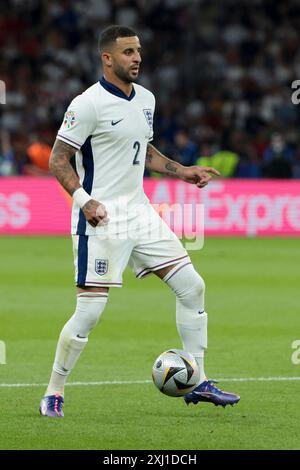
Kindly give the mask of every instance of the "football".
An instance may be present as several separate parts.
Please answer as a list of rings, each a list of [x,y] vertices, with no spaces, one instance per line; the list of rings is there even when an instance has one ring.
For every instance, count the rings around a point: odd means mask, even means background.
[[[193,390],[198,385],[200,377],[199,368],[195,359],[191,354],[183,350],[175,349],[171,349],[160,354],[154,363],[152,370],[152,375],[153,381],[157,388],[163,393],[169,396],[178,397],[182,396]]]

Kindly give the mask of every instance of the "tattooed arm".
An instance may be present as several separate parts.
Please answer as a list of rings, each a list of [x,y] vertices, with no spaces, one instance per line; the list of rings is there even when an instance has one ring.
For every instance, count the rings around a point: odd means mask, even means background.
[[[80,185],[78,177],[70,164],[70,160],[72,156],[76,153],[77,149],[68,144],[67,144],[60,140],[56,139],[51,154],[49,162],[49,167],[52,174],[56,177],[59,182],[68,193],[72,196],[76,189],[80,188]]]
[[[207,185],[207,184],[211,178],[211,174],[214,175],[219,176],[220,174],[216,169],[209,167],[192,166],[188,167],[182,165],[166,157],[161,153],[152,145],[148,144],[147,148],[146,157],[146,168],[149,170],[155,171],[166,175],[176,177],[186,182],[197,185],[197,187],[201,188]]]
[[[79,190],[83,193],[85,193],[81,186],[78,178],[70,163],[71,157],[76,153],[77,149],[56,138],[51,154],[49,162],[49,167],[51,172],[57,179],[64,189],[72,196],[74,195],[75,191]],[[106,211],[104,205],[93,199],[86,193],[86,199],[88,199],[81,207],[87,221],[94,227],[106,224],[108,220]]]
[[[166,157],[160,152],[152,145],[148,143],[146,154],[146,169],[154,171],[164,174],[168,176],[174,176],[180,178],[181,172],[184,167],[180,164]]]

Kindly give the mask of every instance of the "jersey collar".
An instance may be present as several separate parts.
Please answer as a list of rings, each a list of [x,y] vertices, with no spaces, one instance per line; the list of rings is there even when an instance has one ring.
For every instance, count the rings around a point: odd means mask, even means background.
[[[133,99],[136,93],[134,87],[132,89],[130,96],[127,96],[120,88],[108,81],[103,77],[99,80],[100,85],[102,85],[107,91],[116,96],[127,100],[130,101]]]

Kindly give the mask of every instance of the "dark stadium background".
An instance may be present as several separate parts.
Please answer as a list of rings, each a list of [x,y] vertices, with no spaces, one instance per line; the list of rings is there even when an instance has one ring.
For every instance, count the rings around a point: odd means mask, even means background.
[[[6,83],[6,105],[1,105],[1,130],[0,175],[23,174],[45,174],[47,167],[44,163],[50,148],[41,146],[29,147],[34,143],[52,145],[66,108],[73,98],[101,77],[96,41],[102,29],[112,23],[125,24],[136,29],[143,45],[143,60],[140,83],[154,92],[157,99],[155,122],[155,144],[171,157],[186,164],[193,164],[202,156],[211,156],[225,150],[221,167],[223,177],[258,178],[300,178],[299,107],[291,103],[292,82],[300,77],[300,3],[296,0],[282,2],[267,0],[238,1],[230,0],[90,0],[84,1],[2,0],[0,20],[0,79]]]

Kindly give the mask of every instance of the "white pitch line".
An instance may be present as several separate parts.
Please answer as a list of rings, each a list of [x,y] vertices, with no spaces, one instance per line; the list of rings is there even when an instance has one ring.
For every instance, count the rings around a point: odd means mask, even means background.
[[[144,384],[153,382],[150,380],[141,380],[139,381],[108,381],[86,382],[70,382],[65,385],[68,386],[91,386],[112,385],[135,384]],[[0,382],[0,387],[7,387],[5,388],[14,387],[39,387],[46,386],[49,384],[45,383],[32,383],[30,384],[26,383],[6,384],[8,383],[1,384]]]
[[[218,382],[268,382],[275,381],[273,382],[286,381],[300,381],[300,376],[296,376],[294,377],[256,377],[234,378],[222,378],[218,379]],[[103,381],[81,382],[70,382],[66,384],[68,387],[73,386],[90,386],[113,385],[118,385],[145,384],[152,383],[152,380],[138,380],[136,381]],[[0,383],[0,387],[4,388],[33,387],[45,387],[49,384],[45,383],[4,383]]]
[[[298,381],[300,380],[300,376],[297,376],[293,377],[261,377],[235,378],[223,378],[217,379],[218,381],[231,382],[258,382],[279,381]]]

